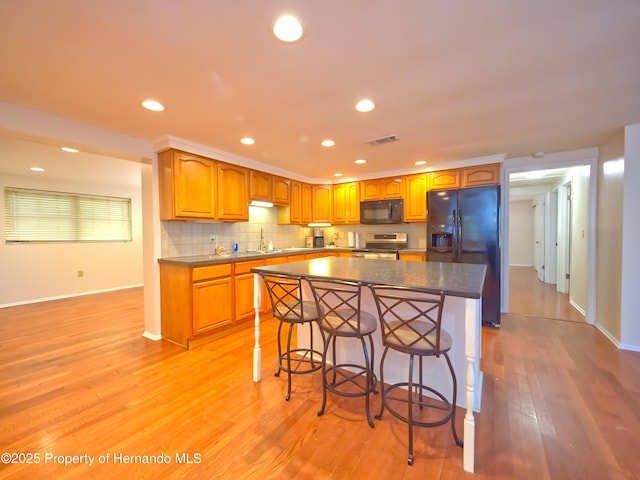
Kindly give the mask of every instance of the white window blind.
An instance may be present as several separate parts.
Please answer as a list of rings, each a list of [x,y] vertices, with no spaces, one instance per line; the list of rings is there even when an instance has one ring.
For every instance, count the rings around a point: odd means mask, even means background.
[[[5,187],[5,226],[6,242],[71,242],[94,241],[132,241],[131,199],[101,196]]]

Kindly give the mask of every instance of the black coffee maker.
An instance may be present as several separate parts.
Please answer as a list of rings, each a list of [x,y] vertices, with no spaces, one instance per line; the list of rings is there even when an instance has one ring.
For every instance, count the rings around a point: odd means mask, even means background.
[[[314,232],[313,241],[313,247],[316,248],[324,248],[325,244],[324,243],[324,235],[322,229],[318,228],[316,228]]]

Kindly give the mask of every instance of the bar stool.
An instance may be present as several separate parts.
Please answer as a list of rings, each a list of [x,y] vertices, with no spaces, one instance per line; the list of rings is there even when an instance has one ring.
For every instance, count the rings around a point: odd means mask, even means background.
[[[371,416],[369,396],[371,392],[377,393],[376,386],[377,380],[373,372],[374,350],[372,335],[378,326],[375,316],[361,310],[361,298],[362,284],[355,282],[324,279],[309,281],[318,309],[320,329],[325,333],[326,339],[322,359],[323,383],[323,401],[317,416],[324,415],[327,399],[327,391],[346,397],[365,397],[365,408],[369,426],[373,428],[374,424]],[[342,360],[338,363],[336,344],[337,339],[355,338],[360,341],[365,362],[357,364],[349,360]],[[332,360],[330,365],[327,360],[330,346],[332,350]],[[364,337],[368,337],[369,345],[368,347]]]
[[[273,309],[273,316],[279,320],[277,345],[278,349],[278,370],[274,375],[279,378],[281,370],[287,373],[287,389],[286,402],[291,398],[291,374],[308,374],[319,370],[322,366],[322,351],[314,349],[314,324],[318,319],[318,311],[315,302],[302,300],[302,280],[298,277],[280,274],[261,274],[266,286]],[[309,330],[309,348],[292,348],[292,338],[295,325],[300,328],[306,325]],[[288,326],[287,333],[286,346],[283,350],[282,329],[284,325]],[[324,345],[324,335],[321,330],[323,343]]]
[[[444,293],[432,294],[416,289],[394,286],[370,285],[376,305],[382,330],[382,340],[384,351],[381,361],[380,374],[382,402],[380,412],[375,418],[381,419],[385,408],[397,418],[408,424],[408,464],[413,465],[413,427],[436,427],[451,421],[452,432],[456,444],[462,448],[463,443],[457,434],[455,424],[457,385],[456,376],[448,352],[452,346],[452,337],[441,327]],[[425,384],[423,373],[423,358],[428,356],[445,357],[453,382],[453,394],[451,402],[440,392]],[[389,349],[409,355],[408,381],[393,384],[385,388],[384,381],[384,363]],[[414,359],[417,355],[419,362],[419,380],[414,380]],[[437,410],[437,418],[429,417]]]

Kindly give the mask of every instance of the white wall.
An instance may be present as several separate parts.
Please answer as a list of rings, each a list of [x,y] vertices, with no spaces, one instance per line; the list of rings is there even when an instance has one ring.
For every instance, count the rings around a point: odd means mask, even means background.
[[[0,307],[9,305],[131,286],[142,284],[142,218],[140,189],[129,189],[84,183],[77,183],[60,180],[43,180],[35,178],[1,175],[0,180],[0,190],[4,190],[5,186],[132,198],[133,242],[14,244],[5,244],[4,221],[0,226],[0,263],[2,270],[0,281]],[[140,164],[123,160],[113,160],[115,169],[130,169],[132,175],[140,176]],[[4,200],[0,204],[0,214],[4,219]],[[84,276],[78,277],[78,270],[83,270]]]
[[[598,164],[598,175],[599,181],[597,234],[598,238],[597,253],[597,304],[596,325],[609,336],[619,342],[620,338],[622,262],[623,202],[624,170],[624,132],[622,129],[601,146]]]
[[[530,200],[509,201],[509,266],[529,266],[533,265],[533,250],[534,246],[533,237],[533,210]]]
[[[638,255],[638,249],[640,234],[640,215],[638,211],[640,204],[640,123],[625,127],[624,148],[624,174],[623,207],[622,257],[621,314],[621,347],[640,350],[640,322],[638,314],[640,310],[640,255]]]

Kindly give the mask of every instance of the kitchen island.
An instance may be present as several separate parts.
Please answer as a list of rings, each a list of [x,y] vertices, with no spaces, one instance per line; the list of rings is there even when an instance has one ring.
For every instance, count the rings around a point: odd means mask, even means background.
[[[474,472],[475,434],[474,410],[479,412],[481,405],[482,371],[480,372],[482,292],[487,266],[467,264],[430,262],[381,261],[359,258],[345,258],[329,257],[277,265],[257,267],[250,269],[254,274],[255,339],[253,373],[254,382],[260,381],[261,356],[260,341],[260,322],[259,313],[262,302],[259,273],[278,273],[298,276],[304,279],[335,279],[361,282],[369,284],[395,285],[420,288],[433,293],[444,292],[446,296],[441,325],[454,338],[450,355],[459,383],[464,384],[455,400],[458,406],[465,408],[463,465],[465,470]],[[437,358],[425,363],[430,385],[444,392],[451,390],[450,379],[446,365]],[[385,380],[393,384],[406,376],[406,365],[401,357],[390,359],[391,351],[385,366]],[[370,290],[364,289],[362,302],[363,308],[378,317]],[[373,338],[376,352],[383,351],[379,328]],[[357,352],[339,351],[340,360],[348,359]],[[303,288],[303,298],[312,299],[309,288]],[[379,378],[379,353],[373,367]],[[298,340],[302,344],[308,343],[308,339],[301,335]]]

